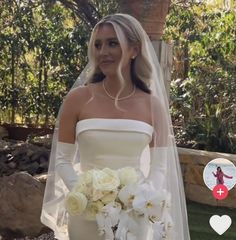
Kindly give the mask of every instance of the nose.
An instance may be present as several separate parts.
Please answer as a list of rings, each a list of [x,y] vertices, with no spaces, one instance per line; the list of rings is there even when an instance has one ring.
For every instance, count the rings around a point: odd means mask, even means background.
[[[108,55],[109,53],[109,49],[107,45],[106,44],[102,44],[100,49],[100,53],[99,51],[100,55],[104,56],[102,55]]]

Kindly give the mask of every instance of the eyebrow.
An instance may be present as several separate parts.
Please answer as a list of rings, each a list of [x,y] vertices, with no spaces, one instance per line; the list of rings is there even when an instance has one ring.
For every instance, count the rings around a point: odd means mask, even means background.
[[[115,37],[111,38],[104,39],[107,41],[117,40],[117,41],[119,40]],[[101,39],[95,39],[95,43],[97,41],[101,41]]]

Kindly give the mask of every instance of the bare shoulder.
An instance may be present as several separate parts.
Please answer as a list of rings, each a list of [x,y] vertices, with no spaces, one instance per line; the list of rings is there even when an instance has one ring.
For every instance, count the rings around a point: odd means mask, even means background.
[[[88,86],[78,86],[80,87],[76,87],[73,89],[66,95],[65,100],[71,102],[71,103],[75,102],[79,103],[78,104],[83,102],[83,100],[85,101],[90,95],[90,91]]]
[[[88,86],[79,86],[69,91],[69,92],[65,97],[63,100],[63,110],[71,113],[71,115],[75,116],[76,119],[78,119],[81,111],[84,105],[89,99],[91,96]]]
[[[144,91],[138,88],[136,88],[135,98],[136,97],[137,98],[141,98],[145,100],[150,100],[150,98],[151,94]]]
[[[65,106],[69,107],[76,117],[78,121],[81,117],[81,114],[84,110],[85,106],[89,106],[87,105],[94,96],[98,94],[97,85],[98,84],[89,83],[89,84],[82,86],[77,87],[71,90],[67,95],[64,100],[64,102]]]
[[[154,95],[150,95],[150,99],[152,106],[157,107],[164,107],[164,103],[163,100],[160,99],[160,97]]]

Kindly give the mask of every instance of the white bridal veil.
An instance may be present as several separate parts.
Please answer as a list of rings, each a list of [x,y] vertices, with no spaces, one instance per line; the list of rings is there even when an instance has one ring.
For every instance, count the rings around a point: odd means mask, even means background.
[[[161,71],[157,56],[150,40],[138,21],[134,18],[125,14],[116,14],[114,15],[126,18],[136,26],[136,29],[141,39],[141,52],[145,54],[151,64],[150,75],[150,84],[149,88],[151,89],[150,101],[152,124],[154,128],[152,152],[152,161],[164,163],[165,172],[164,170],[163,187],[171,194],[170,213],[172,221],[167,239],[172,240],[190,240],[187,216],[185,197],[182,177],[178,155],[174,137],[172,124],[169,109],[169,105]],[[67,240],[69,239],[67,229],[68,217],[64,205],[64,200],[68,191],[62,180],[55,171],[56,158],[55,156],[58,139],[58,121],[60,114],[60,110],[58,116],[55,127],[52,144],[48,174],[44,198],[42,210],[41,221],[55,232],[55,237],[59,239]],[[72,88],[84,85],[88,80],[88,74],[92,63],[89,60],[89,63],[74,84]],[[79,152],[77,146],[77,152],[74,157],[73,166],[78,175],[80,171],[79,166]],[[144,153],[141,160],[146,166],[149,162],[144,160],[147,156]],[[161,184],[157,175],[156,181],[154,178],[154,184],[157,186]],[[138,61],[139,55],[134,61]]]

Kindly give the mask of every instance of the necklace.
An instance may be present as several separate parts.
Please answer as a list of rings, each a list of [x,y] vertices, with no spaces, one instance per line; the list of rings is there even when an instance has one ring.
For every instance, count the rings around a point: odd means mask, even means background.
[[[136,86],[134,85],[133,91],[131,92],[132,93],[124,97],[116,99],[119,101],[119,100],[123,100],[128,98],[132,96],[132,94],[133,96],[136,90]],[[103,87],[103,88],[107,96],[114,100],[115,100],[115,97],[111,96],[107,90],[106,90],[105,86],[105,82],[103,79],[103,85],[102,83]]]

